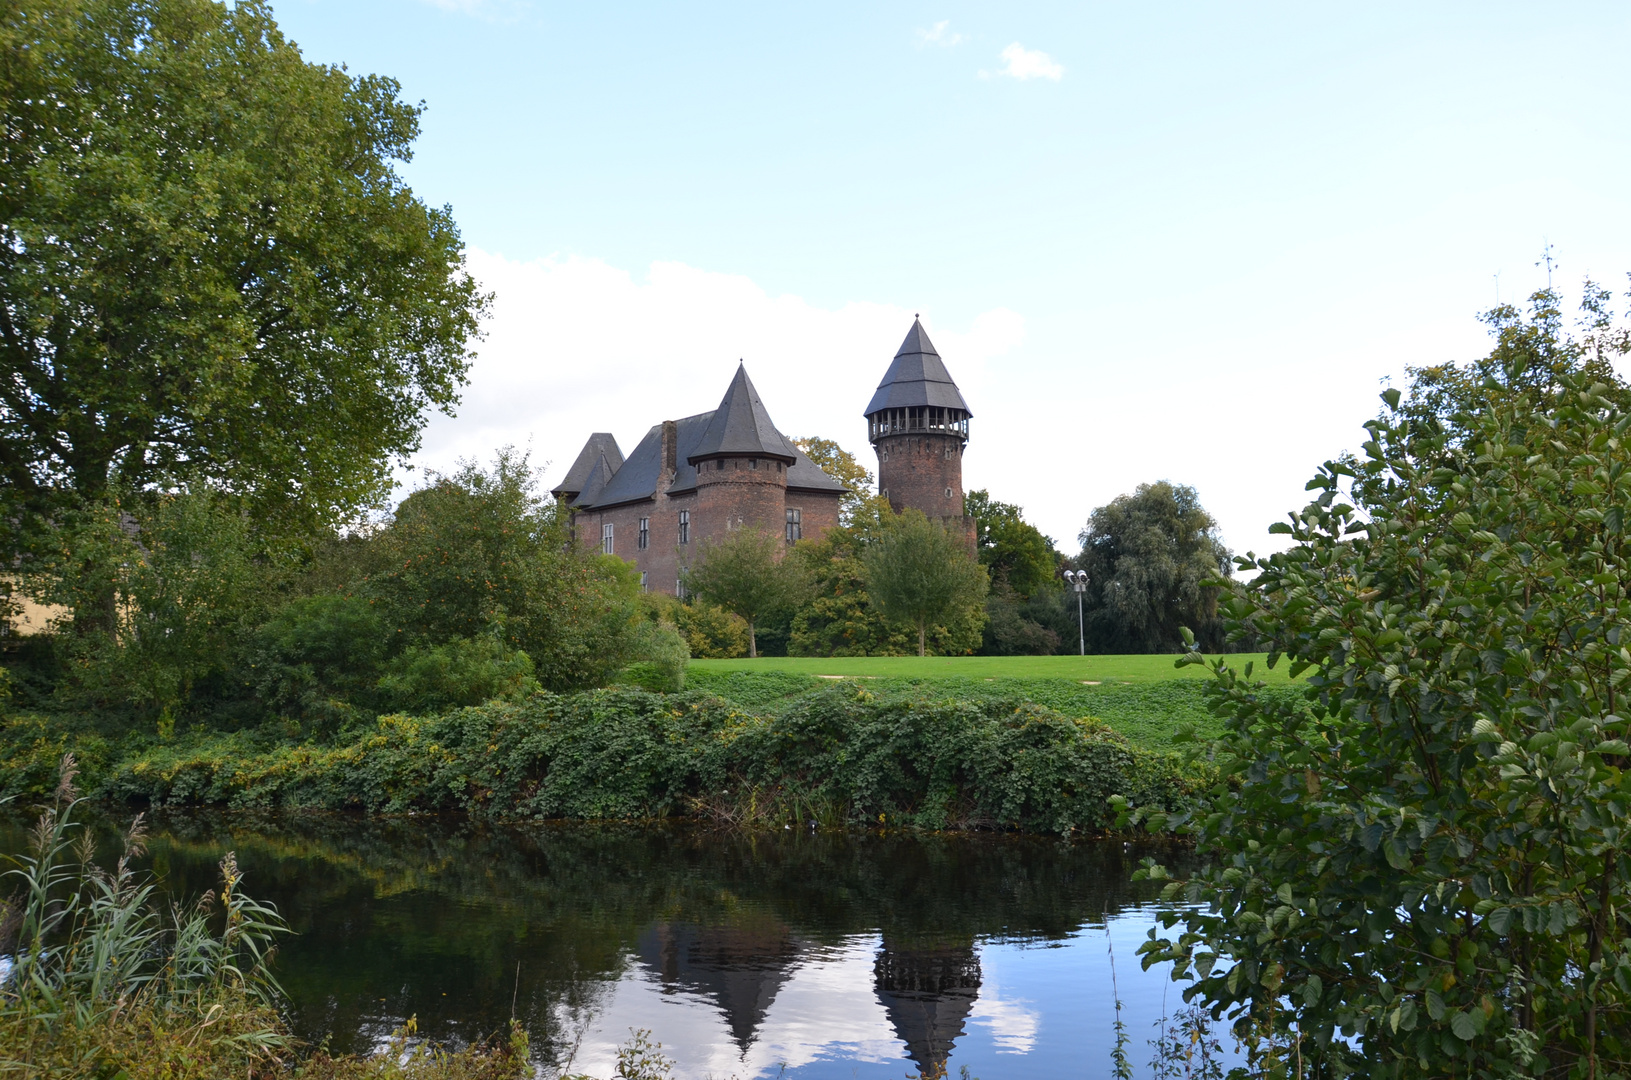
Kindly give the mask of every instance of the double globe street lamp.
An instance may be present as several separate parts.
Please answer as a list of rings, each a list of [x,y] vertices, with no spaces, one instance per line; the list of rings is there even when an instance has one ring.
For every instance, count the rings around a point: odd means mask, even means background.
[[[1088,574],[1084,571],[1065,570],[1063,576],[1076,594],[1078,602],[1079,641],[1080,655],[1085,656],[1085,624],[1083,620],[1083,597],[1088,585]]]

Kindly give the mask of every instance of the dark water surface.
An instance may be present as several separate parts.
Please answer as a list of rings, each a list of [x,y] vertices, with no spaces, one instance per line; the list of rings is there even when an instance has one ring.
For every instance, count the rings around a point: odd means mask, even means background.
[[[235,850],[250,894],[275,902],[296,932],[281,944],[277,966],[298,1035],[346,1051],[374,1048],[410,1015],[430,1038],[460,1041],[503,1031],[512,1012],[525,1022],[543,1075],[564,1067],[608,1077],[631,1029],[648,1029],[677,1062],[676,1077],[900,1077],[945,1067],[954,1078],[965,1065],[975,1077],[1095,1077],[1109,1074],[1114,1016],[1109,943],[1135,1063],[1147,1063],[1157,1020],[1182,1002],[1163,971],[1142,972],[1135,952],[1151,923],[1152,888],[1129,881],[1143,851],[1105,842],[1066,843],[1017,837],[714,832],[680,828],[556,825],[509,829],[429,816],[381,820],[337,815],[254,816],[166,812],[155,818],[148,865],[172,894],[191,897],[212,886],[220,855]],[[21,831],[5,828],[0,848],[17,851]]]

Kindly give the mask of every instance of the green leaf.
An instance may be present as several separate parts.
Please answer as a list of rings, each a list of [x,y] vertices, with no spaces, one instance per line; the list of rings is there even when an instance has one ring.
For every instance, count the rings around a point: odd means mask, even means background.
[[[1390,409],[1397,409],[1401,398],[1401,392],[1395,388],[1389,388],[1380,395],[1383,401],[1387,404]]]
[[[1451,1016],[1451,1029],[1455,1036],[1465,1041],[1471,1041],[1476,1038],[1479,1033],[1479,1028],[1469,1011],[1458,1011]]]

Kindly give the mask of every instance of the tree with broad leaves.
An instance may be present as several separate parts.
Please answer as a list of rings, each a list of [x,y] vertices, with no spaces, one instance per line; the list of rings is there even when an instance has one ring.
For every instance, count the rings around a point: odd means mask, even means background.
[[[909,508],[862,551],[867,590],[887,618],[910,627],[916,636],[917,654],[924,657],[929,626],[955,621],[970,611],[978,612],[978,621],[983,623],[983,606],[989,584],[985,569],[969,554],[960,538],[953,536],[944,526]]]
[[[391,462],[417,449],[428,409],[454,405],[486,301],[465,269],[462,242],[448,210],[428,207],[405,186],[392,163],[409,159],[422,108],[399,101],[396,81],[306,62],[260,0],[20,0],[0,14],[0,98],[6,102],[0,152],[0,482],[9,503],[0,514],[7,525],[63,521],[70,511],[117,495],[201,484],[246,506],[262,531],[294,531],[347,518],[389,491]]]
[[[1537,294],[1530,319],[1497,312],[1494,359],[1418,380],[1409,397],[1390,389],[1358,457],[1326,463],[1308,485],[1318,498],[1274,529],[1293,543],[1284,553],[1238,561],[1258,575],[1222,605],[1232,635],[1255,636],[1308,687],[1303,701],[1260,693],[1263,684],[1217,660],[1210,695],[1227,731],[1212,751],[1223,778],[1203,812],[1169,818],[1130,811],[1127,817],[1191,834],[1208,869],[1165,887],[1162,923],[1177,936],[1150,935],[1145,964],[1171,961],[1188,998],[1231,1018],[1260,1075],[1415,1077],[1619,1077],[1631,1059],[1631,735],[1626,696],[1631,680],[1631,400],[1618,379],[1604,379],[1555,321],[1556,295]],[[1141,874],[1169,876],[1152,862]]]
[[[806,591],[807,583],[799,561],[784,557],[787,547],[783,538],[760,529],[744,528],[731,531],[722,541],[701,543],[697,562],[683,575],[686,592],[744,619],[748,625],[749,658],[757,658],[757,624],[771,614],[796,607]]]

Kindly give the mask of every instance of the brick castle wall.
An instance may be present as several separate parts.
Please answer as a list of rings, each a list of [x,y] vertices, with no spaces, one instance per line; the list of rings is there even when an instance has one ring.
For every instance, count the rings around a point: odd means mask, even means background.
[[[785,535],[786,509],[800,509],[803,538],[814,540],[838,524],[840,497],[837,493],[787,490],[786,464],[769,458],[723,458],[699,463],[696,490],[671,497],[665,493],[673,481],[676,467],[673,424],[668,422],[663,431],[663,468],[658,480],[656,497],[622,506],[575,512],[573,519],[577,542],[592,550],[601,550],[604,525],[613,525],[613,553],[646,574],[647,589],[675,595],[679,579],[698,553],[701,542],[720,543],[729,532],[742,527],[763,529],[778,538]],[[689,512],[689,542],[680,543],[679,512]],[[648,543],[645,549],[638,548],[639,519],[648,518]]]

